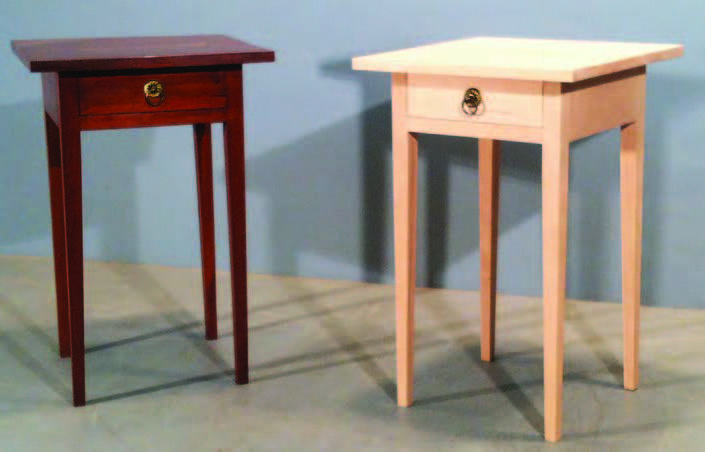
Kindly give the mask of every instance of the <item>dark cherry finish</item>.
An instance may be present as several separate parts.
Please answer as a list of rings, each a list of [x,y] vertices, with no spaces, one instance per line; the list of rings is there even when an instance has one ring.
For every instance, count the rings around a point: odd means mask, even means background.
[[[152,74],[116,76],[89,77],[81,78],[79,83],[80,115],[96,115],[130,113],[143,113],[159,111],[172,111],[202,109],[216,109],[225,107],[226,101],[224,74],[220,71],[173,74]],[[158,81],[163,86],[164,94],[163,101],[158,105],[152,106],[145,101],[144,86],[151,81]]]
[[[57,123],[59,122],[59,107],[58,100],[59,102],[58,88],[58,73],[44,73],[42,76],[42,84],[44,107],[45,112]]]
[[[231,273],[231,282],[233,301],[233,332],[235,347],[235,380],[237,384],[246,384],[249,380],[247,297],[246,217],[245,212],[246,200],[244,137],[243,90],[242,72],[229,72],[226,79],[229,93],[228,119],[223,125],[225,156],[227,203],[229,230]]]
[[[13,50],[31,71],[45,72],[42,76],[45,117],[58,318],[59,355],[72,358],[73,404],[78,407],[86,404],[85,373],[81,146],[81,131],[193,124],[194,137],[201,246],[206,339],[217,339],[217,326],[211,122],[223,122],[229,226],[236,384],[248,383],[247,286],[244,141],[242,63],[274,61],[274,52],[223,36],[193,36],[189,37],[116,38],[27,41],[12,41]],[[159,105],[150,105],[145,99],[144,84],[155,79],[163,85],[165,96]]]
[[[32,72],[57,72],[102,71],[229,65],[274,61],[274,52],[224,35],[198,35],[192,36],[142,37],[88,38],[40,40],[17,40],[12,42],[13,51]]]
[[[205,123],[224,122],[227,118],[225,109],[207,109],[205,110],[189,110],[169,112],[142,113],[128,114],[84,116],[80,117],[81,125],[81,129],[85,131],[94,130],[104,130],[122,128],[130,128],[153,127],[180,125],[188,125],[196,123]]]
[[[74,406],[84,406],[86,401],[85,388],[84,306],[82,219],[82,177],[80,127],[78,115],[78,86],[77,79],[59,77],[59,123],[63,177],[63,193],[67,279],[69,303],[70,343],[71,347],[73,400]]]
[[[194,124],[194,133],[197,189],[201,248],[202,270],[206,339],[213,340],[218,338],[217,325],[216,291],[215,270],[216,265],[215,256],[215,234],[214,223],[212,153],[211,124]]]
[[[45,112],[45,122],[50,195],[52,230],[52,235],[55,275],[55,283],[57,302],[57,311],[59,346],[59,353],[62,358],[70,356],[71,349],[70,345],[69,314],[65,238],[63,195],[63,175],[61,157],[59,128],[50,115]]]

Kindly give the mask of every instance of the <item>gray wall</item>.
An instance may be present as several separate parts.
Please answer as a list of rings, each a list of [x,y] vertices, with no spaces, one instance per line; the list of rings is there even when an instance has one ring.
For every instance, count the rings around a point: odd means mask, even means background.
[[[277,50],[277,64],[247,66],[246,78],[249,263],[252,272],[389,282],[393,279],[389,75],[350,71],[352,56],[478,35],[685,43],[686,58],[652,66],[648,80],[647,147],[645,199],[643,299],[649,305],[705,307],[701,278],[705,269],[705,241],[702,237],[705,166],[702,145],[705,140],[705,37],[702,0],[659,2],[596,0],[589,2],[375,0],[351,1],[215,0],[183,1],[106,0],[72,1],[25,0],[0,3],[0,184],[0,254],[47,255],[51,253],[49,214],[39,75],[30,75],[10,52],[9,39],[52,37],[216,33],[229,34]],[[191,130],[186,127],[86,133],[83,137],[86,258],[184,266],[200,265]],[[419,285],[471,289],[478,288],[477,167],[476,140],[424,136],[421,140],[420,189]],[[568,280],[569,296],[583,299],[620,300],[618,133],[610,132],[575,143],[572,149]],[[503,155],[499,287],[505,293],[536,295],[541,294],[540,147],[508,142]],[[215,128],[218,267],[228,267],[221,129]]]

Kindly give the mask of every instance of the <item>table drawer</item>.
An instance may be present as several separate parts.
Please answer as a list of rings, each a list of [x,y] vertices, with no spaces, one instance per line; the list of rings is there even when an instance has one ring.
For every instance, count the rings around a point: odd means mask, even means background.
[[[80,115],[97,115],[131,113],[143,113],[163,111],[172,111],[222,108],[226,106],[226,87],[224,74],[220,72],[192,72],[188,73],[177,73],[92,77],[80,78],[79,83]]]
[[[430,75],[408,74],[408,115],[414,117],[508,125],[542,127],[542,83],[538,81],[509,80]],[[466,106],[467,114],[463,109],[463,102],[466,91],[473,87],[480,93],[481,101],[474,115],[470,113],[474,110]]]

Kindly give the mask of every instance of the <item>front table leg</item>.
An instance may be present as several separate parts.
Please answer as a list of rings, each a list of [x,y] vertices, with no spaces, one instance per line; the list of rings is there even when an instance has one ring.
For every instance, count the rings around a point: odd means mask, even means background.
[[[60,106],[60,130],[61,154],[63,170],[63,180],[66,261],[68,286],[70,334],[72,369],[73,401],[74,406],[84,406],[86,402],[85,377],[84,321],[83,253],[82,230],[82,176],[80,130],[78,111],[77,79],[69,78],[59,78]]]
[[[407,78],[406,74],[392,74],[393,151],[394,219],[396,290],[396,336],[397,358],[397,400],[399,406],[410,406],[413,402],[414,350],[414,301],[416,250],[418,148],[416,136],[410,133],[406,126],[406,114]]]
[[[228,219],[229,229],[233,323],[235,366],[235,383],[240,384],[248,384],[249,378],[247,296],[246,214],[246,197],[244,128],[242,88],[242,71],[228,72],[229,118],[223,125]]]
[[[481,361],[491,362],[494,358],[496,299],[497,265],[497,251],[499,212],[499,184],[501,152],[500,141],[489,139],[479,139],[479,215],[481,274],[481,287],[480,291],[481,299]]]
[[[544,407],[545,439],[549,441],[557,441],[561,438],[562,414],[565,296],[568,198],[569,184],[569,143],[565,131],[565,104],[561,95],[560,84],[546,84],[544,91],[544,137],[542,153],[542,203],[544,338]]]
[[[622,127],[620,162],[622,228],[622,286],[624,351],[624,388],[631,390],[637,390],[639,381],[638,361],[639,355],[641,256],[643,179],[644,149],[644,135],[643,116],[635,122]]]
[[[69,309],[69,302],[67,282],[65,230],[63,183],[63,172],[61,158],[60,130],[58,126],[49,114],[45,112],[45,126],[46,134],[51,212],[52,237],[57,308],[58,337],[59,341],[59,356],[63,358],[71,356]]]

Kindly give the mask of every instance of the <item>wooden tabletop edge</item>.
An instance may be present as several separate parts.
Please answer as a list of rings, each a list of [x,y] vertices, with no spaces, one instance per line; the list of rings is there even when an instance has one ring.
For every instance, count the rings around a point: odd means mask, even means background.
[[[104,68],[94,69],[90,69],[96,71],[108,71],[121,70],[120,64],[128,64],[135,59],[131,58],[110,58],[106,59],[96,58],[91,58],[71,60],[41,60],[33,61],[23,58],[21,54],[16,53],[25,66],[33,73],[52,72],[83,72],[83,69],[75,69],[79,65],[94,65],[104,63]],[[276,53],[272,50],[263,49],[256,51],[236,54],[236,60],[240,59],[248,61],[236,61],[231,63],[203,64],[196,63],[169,65],[161,64],[162,62],[171,60],[180,56],[175,57],[169,56],[147,57],[140,58],[141,61],[148,63],[141,67],[132,67],[135,69],[163,69],[180,66],[187,67],[201,67],[218,66],[228,64],[238,64],[242,65],[260,63],[268,63],[276,61]],[[184,58],[194,58],[191,55]]]

